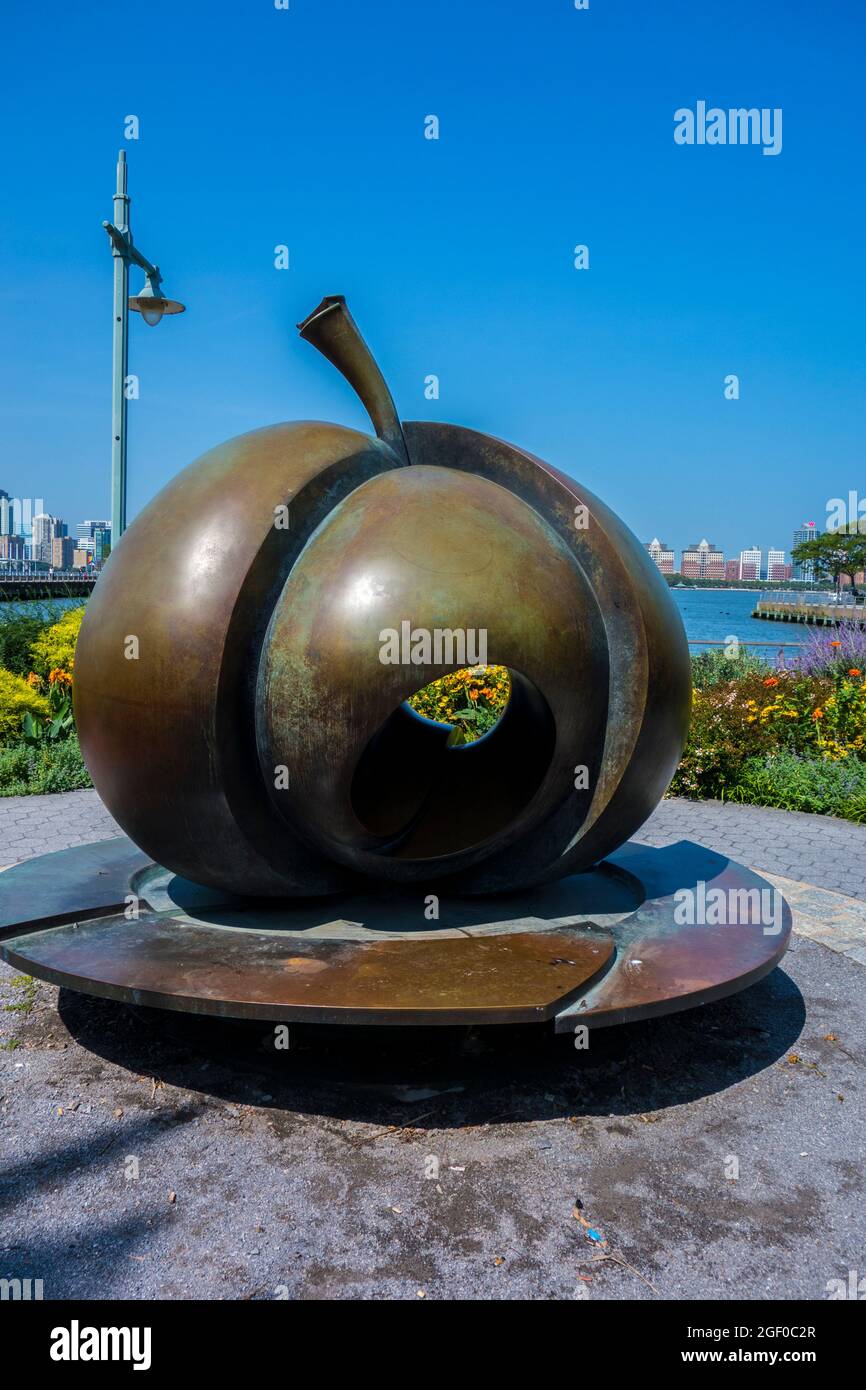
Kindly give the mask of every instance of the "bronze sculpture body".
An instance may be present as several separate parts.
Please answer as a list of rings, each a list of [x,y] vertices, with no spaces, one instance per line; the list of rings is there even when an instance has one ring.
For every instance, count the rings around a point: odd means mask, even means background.
[[[76,660],[76,716],[85,758],[106,804],[130,836],[158,862],[197,882],[238,892],[285,895],[328,892],[365,878],[406,883],[445,881],[468,892],[520,888],[588,867],[629,838],[655,806],[678,762],[687,726],[691,684],[687,645],[666,587],[641,545],[597,498],[520,449],[457,426],[398,422],[390,396],[341,299],[331,299],[300,328],[356,386],[378,430],[375,440],[336,426],[303,423],[256,431],[211,451],[174,480],[131,526],[87,609]],[[442,732],[404,710],[407,697],[454,666],[436,662],[381,664],[379,633],[408,621],[421,630],[485,630],[489,659],[513,673],[510,712],[480,746],[448,748]],[[138,637],[136,659],[124,657],[129,634]]]
[[[644,549],[618,518],[588,490],[512,444],[458,426],[399,420],[390,394],[341,297],[326,298],[299,328],[348,378],[367,408],[376,434],[307,421],[258,430],[213,449],[175,478],[125,532],[91,598],[76,653],[74,706],[84,757],[103,800],[129,836],[103,871],[121,904],[129,887],[145,909],[131,921],[111,917],[112,890],[95,891],[86,855],[71,863],[65,907],[36,867],[17,878],[33,904],[23,937],[20,905],[0,916],[0,945],[6,958],[62,984],[163,1007],[244,1016],[373,1022],[553,1021],[562,1032],[577,1018],[605,1024],[685,1006],[740,988],[773,967],[785,949],[791,917],[771,940],[759,920],[687,932],[672,920],[672,895],[683,883],[712,881],[730,890],[762,881],[694,846],[677,856],[625,846],[664,794],[686,739],[691,691],[688,645],[667,587]],[[474,744],[453,747],[449,728],[415,715],[406,699],[464,660],[481,633],[488,661],[509,668],[511,696],[497,727]],[[80,925],[67,927],[74,900]]]

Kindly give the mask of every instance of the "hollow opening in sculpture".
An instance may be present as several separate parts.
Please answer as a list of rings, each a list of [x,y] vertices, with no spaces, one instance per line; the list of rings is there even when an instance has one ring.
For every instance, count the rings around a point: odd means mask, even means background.
[[[478,666],[463,668],[439,678],[412,696],[405,702],[417,715],[449,729],[448,747],[463,747],[489,735],[500,721],[511,698],[511,683],[508,669],[503,666]]]
[[[493,722],[464,720],[466,729],[479,728],[480,736],[467,738],[457,719],[458,705],[452,722],[428,717],[420,711],[430,707],[429,685],[399,705],[368,742],[355,771],[350,792],[353,811],[366,830],[378,838],[377,853],[403,859],[424,859],[456,854],[499,837],[503,838],[538,790],[551,763],[555,742],[555,722],[544,695],[528,678],[512,668],[487,667],[480,687],[495,693],[483,698]],[[469,711],[479,703],[467,693],[475,687],[471,679],[462,683],[463,671],[445,677],[455,694],[465,686]]]

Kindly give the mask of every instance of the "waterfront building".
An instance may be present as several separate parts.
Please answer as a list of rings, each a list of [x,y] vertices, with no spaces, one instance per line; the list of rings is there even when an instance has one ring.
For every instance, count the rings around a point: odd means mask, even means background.
[[[89,519],[78,523],[76,526],[76,537],[80,540],[91,541],[97,528],[106,531],[110,531],[110,522],[107,520],[93,520]]]
[[[657,538],[653,538],[650,543],[645,543],[645,547],[659,570],[666,575],[674,573],[674,565],[675,559],[673,550]]]
[[[74,540],[66,534],[52,537],[50,562],[53,568],[66,570],[72,567],[75,544]]]
[[[105,560],[110,552],[111,544],[111,530],[110,523],[106,520],[95,520],[89,519],[79,523],[76,527],[79,548],[91,550],[94,560],[100,563]]]
[[[31,559],[50,563],[51,555],[51,544],[54,538],[56,519],[49,514],[41,512],[33,517],[32,524]]]
[[[805,522],[793,532],[792,548],[810,539],[820,536],[823,531],[813,522]],[[814,581],[814,567],[809,561],[804,564],[795,562],[793,566],[793,578],[809,582]]]
[[[23,537],[12,534],[1,534],[0,539],[0,560],[23,560],[25,556],[25,545]]]
[[[740,580],[740,563],[739,559],[731,559],[726,562],[724,577],[728,582]]]
[[[111,529],[109,524],[105,526],[97,526],[94,531],[93,538],[93,545],[94,559],[100,564],[107,559],[111,549]]]
[[[759,547],[753,547],[742,550],[740,554],[740,568],[739,579],[744,580],[761,580],[762,553]]]
[[[767,551],[767,563],[766,578],[769,580],[790,578],[790,568],[785,561],[785,551],[771,548]]]
[[[705,539],[700,540],[682,551],[680,573],[685,577],[707,579],[725,579],[725,563],[724,554]]]

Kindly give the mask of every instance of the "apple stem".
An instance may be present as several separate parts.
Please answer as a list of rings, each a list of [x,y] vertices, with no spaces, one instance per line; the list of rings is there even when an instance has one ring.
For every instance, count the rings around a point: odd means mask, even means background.
[[[364,404],[378,437],[392,448],[403,464],[408,465],[410,461],[396,407],[383,375],[348,310],[343,296],[329,296],[324,298],[314,311],[297,326],[302,337],[316,347],[345,377]]]

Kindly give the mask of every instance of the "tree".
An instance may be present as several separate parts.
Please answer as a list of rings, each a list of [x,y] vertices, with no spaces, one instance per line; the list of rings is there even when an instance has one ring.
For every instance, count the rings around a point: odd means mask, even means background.
[[[803,541],[792,550],[792,557],[797,564],[811,564],[816,578],[831,579],[838,592],[842,577],[847,577],[850,581],[853,594],[857,595],[856,575],[866,569],[866,535],[856,522],[847,527],[843,527]]]

